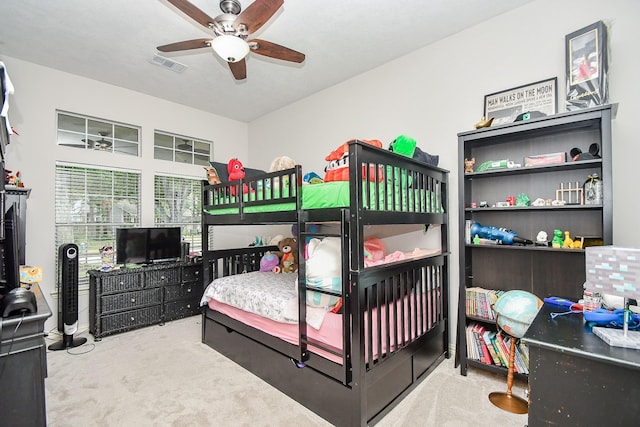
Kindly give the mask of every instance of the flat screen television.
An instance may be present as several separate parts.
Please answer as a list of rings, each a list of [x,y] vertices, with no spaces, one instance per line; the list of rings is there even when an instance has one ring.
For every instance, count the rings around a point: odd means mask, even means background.
[[[181,258],[181,231],[179,227],[157,227],[153,228],[116,228],[116,260],[117,264],[148,264],[169,261],[175,261]]]

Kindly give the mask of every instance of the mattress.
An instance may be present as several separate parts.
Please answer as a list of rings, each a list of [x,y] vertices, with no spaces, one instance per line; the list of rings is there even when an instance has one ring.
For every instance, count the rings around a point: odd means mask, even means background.
[[[363,182],[363,191],[364,207],[371,210],[396,211],[427,213],[443,213],[444,211],[438,198],[433,192],[419,189],[407,188],[403,185],[401,191],[399,186],[388,182],[374,183],[368,183],[368,190],[367,184]],[[315,209],[350,207],[350,186],[348,181],[333,181],[319,184],[304,185],[302,191],[302,209],[308,210]]]
[[[202,299],[202,305],[206,305],[211,309],[219,312],[250,326],[295,345],[299,345],[299,330],[297,322],[287,316],[285,307],[274,309],[274,302],[279,300],[290,307],[294,307],[297,314],[297,300],[287,298],[297,292],[293,286],[296,275],[256,272],[224,277],[214,280],[207,288]],[[382,352],[387,353],[387,325],[395,317],[398,330],[389,337],[390,349],[394,351],[396,338],[404,336],[406,341],[415,338],[419,329],[426,331],[434,325],[437,319],[437,289],[430,292],[417,294],[419,307],[431,307],[424,316],[419,317],[420,321],[412,316],[407,316],[416,302],[416,296],[412,294],[387,307],[382,307],[381,322]],[[314,327],[309,321],[310,312],[314,314],[314,308],[307,306],[307,321],[311,327],[306,329],[308,337],[336,349],[342,349],[342,315],[326,311],[322,312],[322,321]],[[369,337],[369,330],[374,329],[373,337],[378,337],[377,324],[378,309],[373,309],[371,313],[371,323],[369,323],[369,316],[365,314],[365,337]],[[336,363],[342,363],[341,358],[318,348],[310,346],[310,351]],[[377,358],[380,345],[374,338],[372,343],[373,357]],[[269,279],[262,280],[258,275],[279,276],[273,282]],[[223,283],[227,291],[217,290],[217,284]],[[365,348],[368,360],[369,339],[365,339]],[[219,294],[221,299],[228,300],[231,304],[217,300]],[[264,301],[266,308],[257,307]],[[236,295],[223,295],[228,291]],[[268,316],[283,319],[278,321]],[[266,316],[255,312],[266,313]]]

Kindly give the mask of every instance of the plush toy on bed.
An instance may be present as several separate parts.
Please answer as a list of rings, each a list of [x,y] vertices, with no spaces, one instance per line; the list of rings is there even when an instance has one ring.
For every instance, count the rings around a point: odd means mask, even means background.
[[[294,168],[296,164],[294,160],[286,156],[280,156],[273,159],[268,172],[274,172],[281,171],[289,169]],[[280,179],[276,177],[273,181],[273,189],[278,190],[280,186]],[[289,175],[285,175],[282,179],[283,181],[283,185],[287,188],[289,181]],[[267,180],[267,186],[270,186],[270,181],[272,180]]]
[[[229,161],[227,167],[229,181],[233,181],[238,180],[245,178],[245,174],[244,167],[240,160],[234,158]],[[244,193],[248,193],[248,188],[246,184],[243,184],[243,189]],[[235,187],[231,187],[231,194],[235,196]]]
[[[433,166],[438,166],[439,160],[439,156],[430,154],[423,151],[417,146],[416,140],[409,136],[405,135],[400,135],[389,145],[389,150],[396,153]]]
[[[274,270],[275,273],[292,273],[297,271],[298,267],[298,249],[297,240],[294,238],[284,238],[277,244],[280,250],[276,253],[279,257],[280,261],[279,265]]]
[[[270,272],[279,267],[280,261],[277,255],[269,251],[264,254],[260,261],[260,267],[259,272]]]

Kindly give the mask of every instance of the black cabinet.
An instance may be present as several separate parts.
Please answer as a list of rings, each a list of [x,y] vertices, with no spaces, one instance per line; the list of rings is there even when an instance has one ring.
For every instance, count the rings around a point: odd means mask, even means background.
[[[46,426],[45,381],[47,374],[46,348],[44,334],[44,323],[52,313],[38,285],[30,287],[36,296],[37,312],[27,314],[23,317],[19,315],[2,319],[2,327],[0,333],[0,424],[10,426]]]
[[[531,373],[529,377],[530,399],[528,422],[529,427],[556,425],[591,426],[626,426],[637,425],[639,412],[638,399],[640,392],[640,351],[610,346],[595,335],[585,323],[581,313],[551,319],[550,312],[563,312],[562,308],[550,306],[545,304],[523,338],[530,348],[530,365]]]
[[[612,244],[611,121],[616,105],[605,105],[599,107],[554,115],[528,121],[471,131],[458,134],[459,150],[459,211],[460,283],[457,356],[463,376],[470,365],[507,373],[506,369],[468,358],[465,331],[471,321],[480,322],[495,330],[494,322],[470,317],[466,310],[467,289],[473,287],[504,291],[519,289],[533,293],[541,299],[551,295],[577,300],[582,297],[582,286],[585,280],[585,264],[584,249],[545,246],[532,244],[524,245],[492,244],[490,240],[474,239],[468,225],[473,223],[515,231],[519,237],[535,242],[540,232],[546,233],[551,243],[555,230],[568,231],[570,239],[601,244]],[[600,179],[602,199],[593,204],[586,204],[584,198],[584,182],[595,175]],[[505,206],[512,195],[517,198],[521,193],[529,198],[529,205]],[[465,172],[463,166],[465,159],[475,159],[474,170]],[[589,153],[591,148],[598,156],[583,155],[575,161],[570,153]],[[542,155],[567,161],[556,162],[538,162]],[[538,198],[539,205],[531,205]],[[565,204],[556,202],[563,199]]]
[[[89,271],[90,281],[90,331],[96,339],[109,335],[185,317],[199,313],[199,302],[203,292],[202,271],[202,263],[169,263],[137,268],[126,268],[105,272],[95,270]]]

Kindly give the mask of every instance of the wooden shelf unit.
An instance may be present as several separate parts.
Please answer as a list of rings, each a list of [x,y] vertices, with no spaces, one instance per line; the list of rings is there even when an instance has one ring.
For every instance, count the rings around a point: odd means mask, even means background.
[[[535,241],[539,231],[545,231],[551,242],[554,229],[569,231],[572,238],[579,236],[601,238],[605,245],[612,244],[613,227],[612,219],[611,121],[618,105],[604,105],[594,108],[569,112],[527,121],[458,133],[459,173],[459,260],[460,282],[458,329],[456,355],[462,375],[466,375],[468,366],[506,373],[506,369],[467,358],[465,329],[470,321],[483,321],[466,315],[466,289],[470,287],[504,290],[521,289],[532,293],[542,299],[552,295],[576,300],[582,297],[585,275],[584,250],[544,247],[532,245],[477,245],[466,241],[465,227],[466,221],[513,230],[520,237]],[[572,204],[557,206],[492,207],[495,203],[523,193],[533,202],[536,198],[554,199],[561,183],[584,183],[589,175],[595,173],[601,178],[603,187],[603,203],[598,205]],[[465,159],[475,158],[475,168],[486,161],[509,160],[523,165],[521,167],[465,173],[463,166]],[[559,152],[567,153],[567,161],[563,163],[524,167],[524,157]],[[575,147],[588,154],[591,144],[598,144],[600,158],[572,161],[568,152]],[[479,206],[481,201],[487,201],[488,207],[472,207],[472,202]],[[494,321],[485,321],[487,327],[495,329]]]

